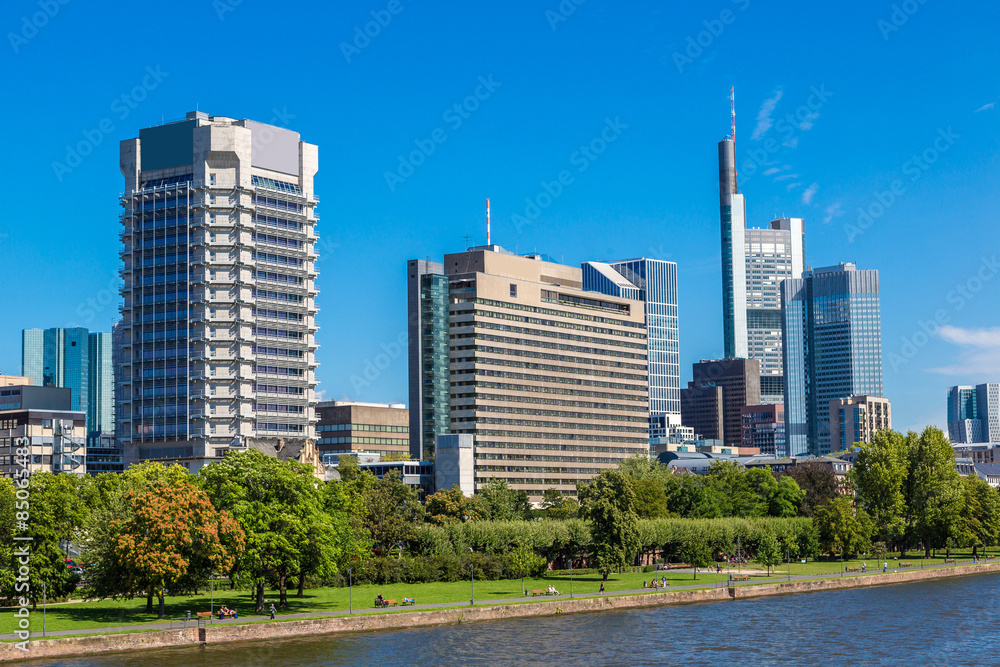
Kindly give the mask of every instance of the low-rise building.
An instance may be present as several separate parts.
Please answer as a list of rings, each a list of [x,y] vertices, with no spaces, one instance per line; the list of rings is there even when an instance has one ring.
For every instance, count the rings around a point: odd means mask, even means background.
[[[0,474],[11,479],[25,468],[31,473],[40,472],[64,473],[82,475],[87,473],[86,440],[86,412],[71,410],[71,389],[20,385],[5,387],[0,391],[0,407]]]
[[[0,387],[24,385],[34,385],[32,377],[7,375],[0,374]]]
[[[742,443],[742,449],[754,448],[762,455],[782,456],[788,454],[785,445],[785,429],[784,404],[750,405],[741,407]]]
[[[320,454],[324,459],[341,454],[378,453],[383,457],[394,456],[407,459],[410,454],[409,431],[409,412],[403,404],[372,403],[349,401],[330,401],[318,403],[317,410],[319,420],[316,427],[318,438],[317,444]]]
[[[987,482],[992,488],[996,489],[1000,488],[1000,464],[992,463],[974,463],[975,474],[981,479]]]
[[[878,431],[891,428],[891,405],[888,399],[874,396],[860,395],[842,399],[836,399],[829,402],[830,440],[833,451],[845,450],[857,443],[870,442]]]
[[[1000,443],[973,443],[971,444],[952,444],[956,457],[970,458],[974,463],[1000,463]]]

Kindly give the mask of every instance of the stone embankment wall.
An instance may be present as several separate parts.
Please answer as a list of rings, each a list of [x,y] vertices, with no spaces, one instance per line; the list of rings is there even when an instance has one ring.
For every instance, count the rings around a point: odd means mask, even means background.
[[[565,599],[483,607],[449,608],[407,612],[235,625],[219,625],[168,631],[156,631],[100,636],[54,638],[30,642],[30,651],[26,654],[10,642],[0,643],[0,662],[32,658],[51,657],[236,641],[253,641],[328,633],[390,629],[611,610],[741,599],[893,584],[956,576],[1000,571],[1000,563],[992,562],[965,566],[859,576],[705,589],[669,591],[622,596]]]

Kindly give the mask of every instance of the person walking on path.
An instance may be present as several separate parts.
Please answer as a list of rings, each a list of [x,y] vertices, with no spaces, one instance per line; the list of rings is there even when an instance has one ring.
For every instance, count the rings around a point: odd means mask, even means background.
[[[606,592],[605,591],[605,587],[604,582],[602,579],[600,586],[599,592],[602,593]]]
[[[274,620],[275,616],[276,610],[273,604],[273,602],[270,606],[269,610],[270,614],[270,620]]]
[[[883,572],[886,573],[887,571],[887,561],[884,561],[883,566]]]

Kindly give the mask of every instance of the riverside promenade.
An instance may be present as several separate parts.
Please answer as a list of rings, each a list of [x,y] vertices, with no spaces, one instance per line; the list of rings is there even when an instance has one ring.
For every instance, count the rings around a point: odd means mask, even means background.
[[[654,589],[644,588],[601,594],[592,593],[570,596],[568,592],[551,596],[476,600],[474,604],[468,602],[416,605],[395,609],[362,609],[280,615],[272,622],[268,616],[245,616],[238,620],[174,622],[69,630],[51,633],[43,638],[34,633],[27,653],[15,648],[12,635],[0,636],[0,661],[5,661],[233,641],[250,641],[316,634],[410,627],[595,611],[741,599],[902,583],[947,577],[1000,572],[1000,561],[973,563],[967,561],[927,568],[915,567],[831,575],[801,575],[773,574],[739,582],[722,581],[707,585],[693,580],[691,584]]]

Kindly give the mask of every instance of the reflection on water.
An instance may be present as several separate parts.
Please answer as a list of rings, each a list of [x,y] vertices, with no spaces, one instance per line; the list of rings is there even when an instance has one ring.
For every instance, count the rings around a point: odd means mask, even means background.
[[[920,583],[749,600],[445,626],[407,630],[320,636],[274,641],[160,650],[72,659],[31,661],[32,665],[79,667],[186,667],[193,664],[210,667],[356,665],[363,666],[394,663],[479,665],[553,663],[564,665],[759,664],[904,664],[988,665],[1000,663],[996,602],[1000,587],[1000,576],[983,575]]]

